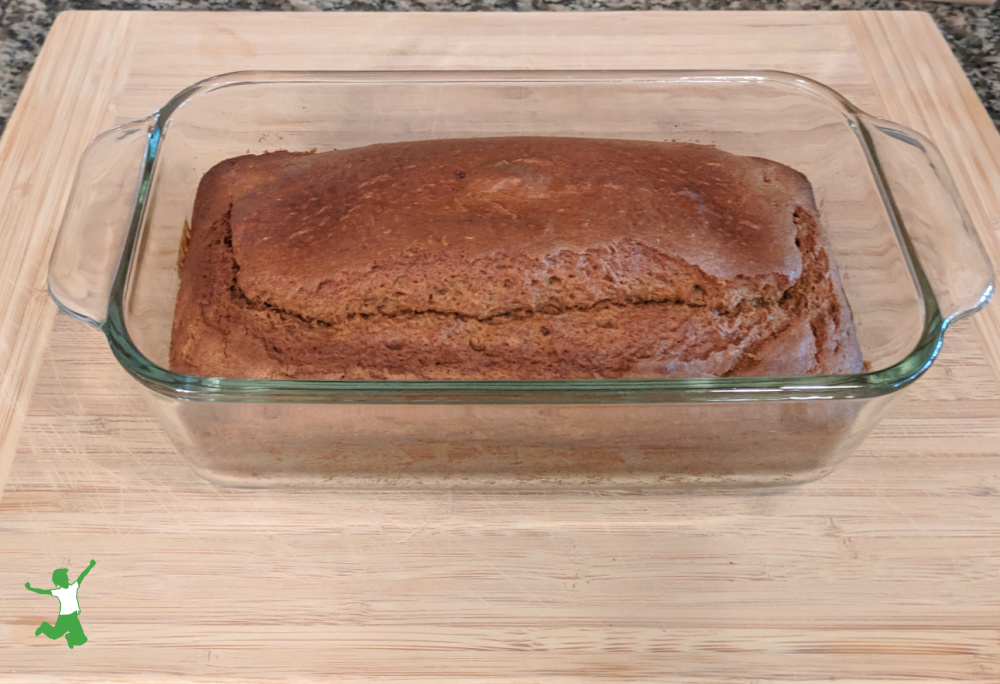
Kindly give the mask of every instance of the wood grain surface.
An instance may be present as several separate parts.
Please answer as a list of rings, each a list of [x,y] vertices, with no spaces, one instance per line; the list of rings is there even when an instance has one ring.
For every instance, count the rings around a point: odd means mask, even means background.
[[[360,493],[220,490],[199,479],[181,462],[98,332],[56,313],[44,290],[45,263],[80,150],[103,127],[147,115],[183,86],[204,77],[235,69],[668,68],[772,68],[802,73],[836,88],[861,107],[915,128],[939,143],[995,264],[1000,261],[1000,138],[928,16],[908,13],[306,14],[69,13],[58,18],[0,145],[0,533],[0,681],[208,680],[215,681],[410,679],[457,681],[1000,681],[1000,307],[993,305],[949,331],[941,358],[897,403],[855,456],[824,480],[793,489],[693,495],[431,492]],[[90,642],[73,650],[33,633],[39,623],[56,617],[56,600],[25,591],[24,582],[48,588],[53,568],[68,567],[73,578],[93,557],[98,562],[80,589],[81,620]]]

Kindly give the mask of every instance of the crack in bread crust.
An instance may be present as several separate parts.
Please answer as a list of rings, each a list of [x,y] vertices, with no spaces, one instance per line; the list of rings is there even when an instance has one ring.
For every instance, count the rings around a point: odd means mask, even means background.
[[[237,283],[239,267],[232,252],[229,221],[227,215],[216,224],[215,256],[224,259],[228,276],[215,283],[208,310],[218,312],[218,300],[228,300],[227,314],[213,324],[230,348],[239,350],[241,336],[261,341],[266,355],[282,374],[275,377],[315,377],[365,379],[388,377],[457,377],[464,357],[474,357],[484,377],[508,377],[512,360],[522,365],[527,357],[534,377],[629,377],[632,368],[641,368],[640,375],[668,373],[679,376],[711,374],[723,376],[739,371],[749,357],[741,356],[751,347],[762,347],[789,327],[790,313],[803,305],[791,290],[783,294],[780,303],[740,303],[734,310],[718,311],[705,305],[671,301],[634,303],[548,313],[532,312],[504,314],[483,320],[451,313],[393,314],[359,315],[333,325],[246,298]],[[453,337],[463,337],[468,341],[450,345],[419,339],[427,322],[437,335],[445,322],[450,322]],[[604,347],[598,369],[573,356],[573,348],[582,343],[589,349]],[[562,338],[562,345],[544,341],[558,352],[549,360],[538,359],[539,338],[551,338],[554,334]],[[444,347],[454,359],[452,370],[431,359],[427,348]],[[636,314],[636,309],[654,310],[653,318]],[[690,315],[691,309],[702,313],[700,324]],[[301,359],[295,365],[287,364],[289,356]],[[683,348],[681,355],[663,347]],[[381,349],[368,341],[382,340]],[[557,321],[572,317],[568,324],[560,325]],[[643,335],[650,330],[659,330],[657,335]],[[513,336],[521,344],[510,344]],[[603,331],[599,342],[593,337]],[[688,310],[678,316],[676,309]]]
[[[431,313],[454,314],[483,321],[500,316],[582,310],[608,305],[633,305],[645,303],[670,302],[709,307],[719,311],[731,310],[748,301],[770,304],[781,297],[789,283],[781,278],[764,286],[738,278],[727,281],[710,276],[698,267],[634,241],[620,241],[605,249],[594,249],[581,253],[565,250],[537,259],[518,259],[502,253],[484,263],[452,264],[449,274],[432,279],[420,276],[421,266],[419,259],[374,264],[370,273],[349,280],[347,275],[322,280],[312,289],[291,286],[265,287],[240,273],[237,284],[249,299],[333,325],[357,316]],[[337,301],[317,300],[312,296],[325,291],[338,293]],[[493,273],[500,286],[483,296]]]

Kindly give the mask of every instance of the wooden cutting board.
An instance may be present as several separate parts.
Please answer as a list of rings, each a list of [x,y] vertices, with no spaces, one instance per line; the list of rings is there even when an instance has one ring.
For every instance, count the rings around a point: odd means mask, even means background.
[[[203,77],[236,69],[743,68],[788,70],[821,80],[868,110],[921,130],[941,146],[995,264],[1000,262],[1000,138],[928,16],[914,13],[331,14],[63,13],[52,30],[0,146],[0,648],[0,680],[208,679],[234,681],[371,678],[450,680],[775,681],[1000,680],[1000,305],[951,329],[940,361],[899,401],[854,457],[823,481],[784,491],[687,495],[400,493],[222,491],[200,480],[180,461],[97,332],[58,314],[45,293],[45,265],[79,154],[87,141],[105,127],[148,114],[182,87]],[[24,582],[48,588],[53,569],[66,566],[74,578],[93,557],[98,562],[79,591],[88,643],[73,650],[33,633],[39,622],[56,618],[56,600],[25,591]]]

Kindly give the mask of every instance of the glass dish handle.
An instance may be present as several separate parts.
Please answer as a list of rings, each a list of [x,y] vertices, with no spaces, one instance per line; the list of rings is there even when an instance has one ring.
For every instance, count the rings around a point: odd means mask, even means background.
[[[944,326],[978,311],[989,301],[993,291],[994,273],[986,252],[940,153],[931,142],[918,133],[896,124],[873,117],[863,117],[876,157],[876,166],[881,169],[882,181],[889,190],[895,211],[905,229],[903,239],[909,243],[916,254],[925,277],[938,303]]]
[[[100,328],[106,319],[110,289],[118,267],[126,237],[132,222],[143,169],[155,117],[127,123],[106,131],[89,143],[82,156],[49,263],[48,288],[53,299],[63,311],[76,318]]]

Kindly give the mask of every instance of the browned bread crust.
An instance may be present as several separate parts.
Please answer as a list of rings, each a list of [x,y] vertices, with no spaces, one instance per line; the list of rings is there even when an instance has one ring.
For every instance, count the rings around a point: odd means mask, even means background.
[[[852,318],[823,235],[809,184],[800,173],[770,160],[732,155],[709,146],[633,141],[527,137],[421,141],[378,145],[319,154],[279,152],[224,160],[204,175],[195,202],[190,243],[182,266],[170,355],[171,370],[192,375],[261,378],[446,379],[556,379],[828,374],[861,372],[862,364]]]

